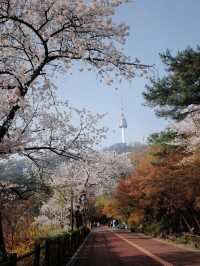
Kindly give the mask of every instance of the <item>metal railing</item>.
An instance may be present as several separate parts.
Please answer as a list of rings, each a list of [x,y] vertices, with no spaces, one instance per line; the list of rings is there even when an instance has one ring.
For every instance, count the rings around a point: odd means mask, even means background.
[[[90,229],[86,228],[82,228],[82,229],[75,231],[70,234],[66,234],[58,237],[50,238],[45,239],[43,244],[36,243],[34,248],[32,251],[25,254],[21,256],[17,257],[17,254],[9,254],[7,261],[0,263],[0,266],[61,266],[67,263],[71,257],[75,252],[88,234]]]

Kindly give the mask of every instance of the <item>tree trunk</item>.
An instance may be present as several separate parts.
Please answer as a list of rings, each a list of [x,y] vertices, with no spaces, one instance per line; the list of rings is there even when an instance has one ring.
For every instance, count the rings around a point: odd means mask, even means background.
[[[3,232],[2,217],[1,210],[0,213],[0,254],[3,258],[3,260],[5,260],[7,256],[6,252],[4,239]]]

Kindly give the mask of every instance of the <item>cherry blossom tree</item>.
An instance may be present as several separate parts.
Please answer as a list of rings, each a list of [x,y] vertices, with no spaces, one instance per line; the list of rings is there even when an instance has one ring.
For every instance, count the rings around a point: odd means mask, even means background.
[[[11,178],[12,174],[16,176],[16,168],[13,174],[2,164],[3,169],[7,172],[7,177],[12,179],[5,181],[5,172],[3,178],[0,177],[0,215],[4,208],[4,205],[10,202],[29,200],[30,196],[40,193],[40,197],[51,179],[51,175],[55,172],[58,166],[62,161],[71,160],[83,160],[87,155],[105,136],[106,131],[103,127],[98,127],[98,123],[104,115],[94,114],[86,110],[80,110],[71,107],[66,103],[57,100],[53,93],[50,99],[43,98],[43,93],[40,97],[32,96],[32,105],[28,104],[29,113],[19,111],[19,115],[15,118],[16,120],[15,125],[10,128],[10,137],[12,133],[12,137],[13,143],[8,141],[0,151],[1,157],[8,159],[11,155],[17,154],[16,163],[20,164],[19,155],[34,161],[34,165],[27,167],[26,172],[27,179],[25,178],[24,173],[20,173],[23,178],[21,183],[16,182],[16,180]],[[1,237],[0,250],[5,254],[5,245],[3,242],[3,234],[1,220],[0,218],[0,233]],[[33,175],[38,177],[32,181],[31,174],[32,169],[34,171]],[[63,211],[63,207],[60,214],[56,214],[60,221]],[[8,160],[7,165],[11,166]]]
[[[49,225],[49,226],[63,229],[63,228],[68,229],[68,226],[67,221],[69,221],[70,212],[69,208],[70,206],[66,200],[66,195],[63,201],[63,199],[64,193],[60,194],[60,193],[55,191],[54,196],[50,198],[48,202],[43,204],[43,205],[40,211],[40,215],[35,219],[36,223],[41,226],[45,225]]]
[[[39,168],[43,168],[48,161],[54,159],[53,155],[64,158],[77,160],[82,159],[81,163],[85,169],[82,180],[82,186],[92,187],[93,179],[103,178],[104,168],[97,171],[99,162],[85,166],[88,159],[88,155],[93,149],[105,136],[105,129],[97,125],[103,116],[98,114],[94,115],[86,110],[78,110],[57,99],[57,92],[52,77],[59,72],[64,74],[69,73],[72,66],[77,62],[76,66],[80,69],[96,70],[100,79],[105,80],[108,85],[112,84],[115,79],[119,80],[123,77],[127,79],[132,79],[138,70],[146,71],[149,66],[141,64],[137,59],[133,61],[123,53],[122,49],[130,29],[124,24],[116,24],[112,19],[118,6],[129,1],[125,0],[89,0],[1,0],[0,5],[0,158],[7,159],[14,155],[23,156],[32,160]],[[24,189],[16,190],[16,184],[1,184],[3,193],[8,197],[20,197]],[[92,168],[96,169],[93,173]]]
[[[15,150],[23,149],[28,140],[23,136],[27,134],[27,129],[30,125],[37,109],[31,109],[32,103],[38,95],[42,94],[42,98],[48,102],[52,95],[51,88],[51,78],[53,73],[60,71],[67,73],[74,62],[81,62],[83,67],[95,68],[100,76],[106,79],[107,84],[112,83],[114,77],[124,76],[126,78],[130,79],[135,75],[135,70],[140,69],[144,70],[148,66],[140,64],[137,59],[134,63],[120,49],[119,44],[123,45],[128,35],[129,27],[123,24],[116,24],[111,20],[116,8],[127,0],[112,0],[108,1],[98,0],[87,1],[79,0],[71,1],[55,0],[5,0],[0,2],[0,152],[6,154]],[[32,130],[39,135],[43,135],[41,127]],[[64,154],[63,150],[58,147],[54,152]],[[46,150],[46,145],[40,146],[39,151]],[[31,157],[30,151],[34,148],[29,146],[27,155]],[[52,115],[45,119],[52,124]],[[56,122],[57,116],[55,115],[54,120],[55,126],[57,126]],[[39,122],[48,114],[45,113]],[[47,149],[52,150],[52,145]]]
[[[93,152],[88,155],[86,159],[77,162],[65,163],[60,167],[60,171],[57,171],[56,176],[53,180],[55,187],[58,185],[62,187],[65,185],[69,188],[70,186],[78,196],[83,191],[85,191],[89,197],[90,191],[93,196],[103,193],[107,190],[111,192],[113,190],[116,183],[118,179],[124,178],[128,176],[132,173],[133,167],[126,153],[119,155],[114,153],[104,152]]]
[[[95,197],[105,193],[112,193],[116,186],[118,180],[131,175],[133,168],[126,154],[117,155],[117,154],[108,152],[104,153],[98,152],[93,152],[87,156],[87,160],[75,161],[64,163],[60,167],[56,174],[52,179],[51,185],[54,191],[54,196],[42,206],[41,213],[37,221],[42,224],[64,225],[68,224],[70,216],[71,200],[73,200],[74,210],[76,206],[80,206],[80,210],[89,208],[88,203]],[[84,198],[82,203],[82,196],[84,193]]]
[[[66,158],[79,159],[89,150],[93,148],[105,137],[106,129],[97,125],[104,115],[97,114],[93,114],[85,109],[81,110],[70,107],[68,103],[60,101],[56,97],[55,92],[52,88],[50,97],[46,91],[42,92],[38,95],[33,92],[31,96],[23,108],[19,111],[15,118],[14,125],[11,126],[9,130],[9,134],[0,146],[0,156],[7,157],[16,153],[21,156],[25,156],[35,162],[36,165],[40,166],[38,160],[42,158],[51,156],[50,154],[58,155]]]
[[[173,124],[171,127],[175,130],[177,131],[177,135],[179,136],[179,142],[186,146],[189,153],[192,151],[199,150],[200,148],[200,113],[199,106],[191,105],[191,106],[184,110],[184,112],[188,112],[189,113],[187,117],[181,121]]]

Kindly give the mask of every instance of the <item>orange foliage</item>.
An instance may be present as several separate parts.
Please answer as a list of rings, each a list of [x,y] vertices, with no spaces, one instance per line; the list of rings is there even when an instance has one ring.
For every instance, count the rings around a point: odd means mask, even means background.
[[[105,205],[102,211],[103,214],[110,218],[116,217],[114,218],[119,218],[119,215],[117,203],[116,201],[108,201]]]
[[[38,231],[37,227],[33,225],[34,219],[32,212],[33,202],[26,200],[28,201],[15,201],[7,204],[4,209],[3,214],[3,224],[5,240],[6,244],[6,248],[8,252],[15,252],[20,255],[32,249],[35,239],[37,235]]]
[[[150,220],[155,221],[163,218],[170,224],[176,227],[179,222],[180,224],[181,219],[185,221],[186,217],[198,227],[198,221],[196,224],[196,215],[200,217],[200,213],[198,214],[200,207],[200,152],[198,151],[187,157],[187,160],[183,149],[176,147],[168,147],[164,149],[158,145],[153,145],[142,154],[138,154],[134,159],[136,163],[133,175],[126,180],[121,180],[118,184],[114,205],[110,204],[116,210],[112,210],[113,214],[117,210],[118,216],[124,217],[124,220],[134,224],[140,223],[145,219],[146,221]]]
[[[128,224],[131,226],[137,226],[143,222],[144,218],[144,211],[141,209],[135,209],[133,213],[131,213],[130,217],[129,215]]]

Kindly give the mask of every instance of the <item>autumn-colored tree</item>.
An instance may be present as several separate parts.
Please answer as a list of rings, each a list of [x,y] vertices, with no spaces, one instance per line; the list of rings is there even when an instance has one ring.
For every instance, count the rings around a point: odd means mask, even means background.
[[[36,234],[35,234],[34,217],[36,214],[36,209],[38,209],[36,199],[30,199],[25,201],[19,201],[21,200],[11,202],[7,204],[4,208],[3,213],[3,223],[4,233],[5,237],[6,249],[9,253],[13,252],[17,252],[19,254],[30,250],[33,246],[35,240]]]
[[[156,141],[149,146],[144,152],[136,155],[134,159],[135,164],[135,168],[132,176],[125,180],[119,182],[116,194],[114,200],[115,204],[112,205],[117,211],[120,216],[132,226],[142,224],[146,226],[159,223],[161,231],[169,232],[196,231],[200,230],[199,222],[200,212],[199,214],[200,184],[199,152],[194,153],[193,156],[187,154],[185,148],[179,145],[158,142],[158,135]]]

